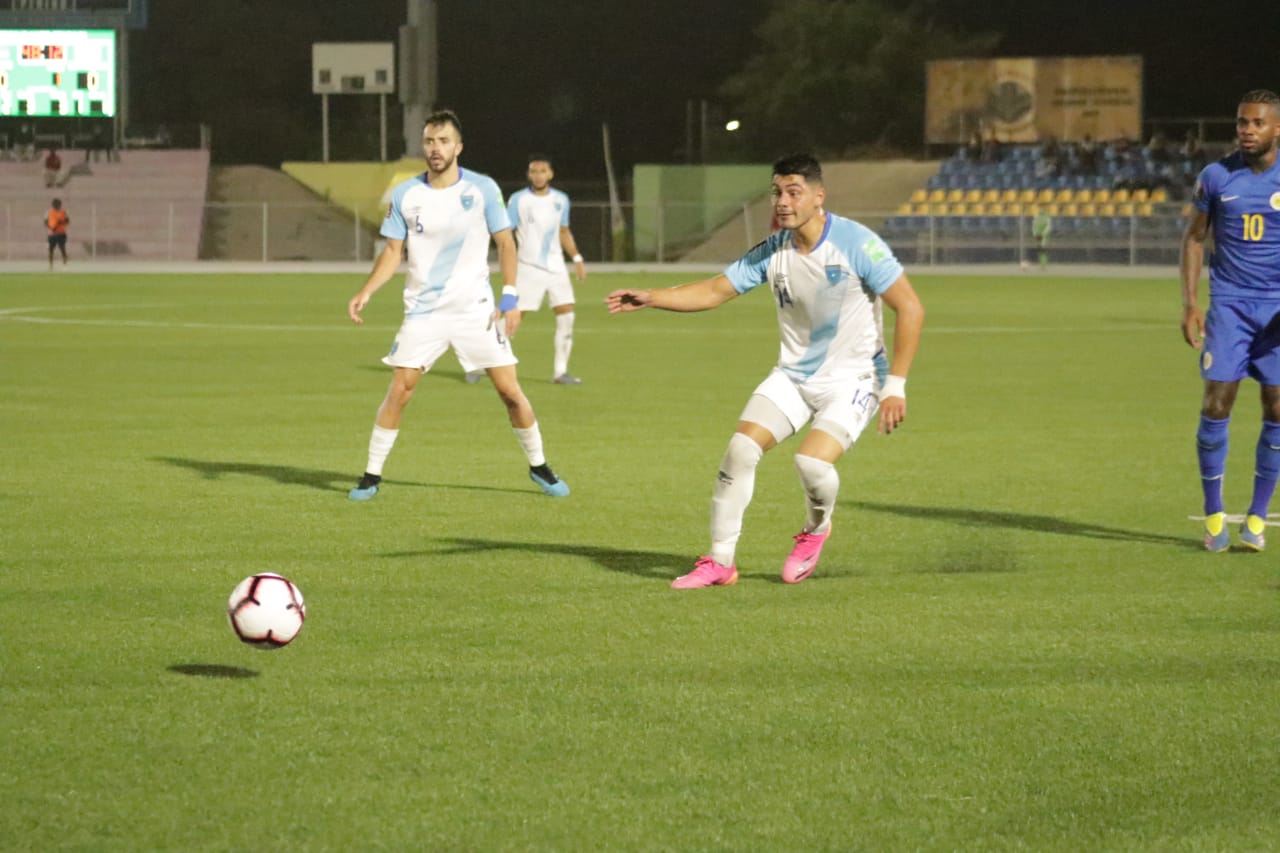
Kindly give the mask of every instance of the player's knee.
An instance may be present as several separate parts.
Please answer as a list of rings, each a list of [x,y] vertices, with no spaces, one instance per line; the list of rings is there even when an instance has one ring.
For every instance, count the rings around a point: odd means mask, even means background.
[[[1217,419],[1206,416],[1202,417],[1196,435],[1197,446],[1200,450],[1211,452],[1219,450],[1226,446],[1228,439],[1228,422],[1225,418]]]
[[[754,470],[759,463],[765,451],[756,441],[744,434],[735,432],[731,438],[721,465],[721,470],[733,474],[741,473]]]

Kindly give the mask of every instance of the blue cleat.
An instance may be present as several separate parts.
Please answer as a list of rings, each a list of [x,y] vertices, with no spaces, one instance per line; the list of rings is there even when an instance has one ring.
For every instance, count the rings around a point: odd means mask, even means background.
[[[1262,517],[1250,514],[1241,525],[1240,536],[1241,543],[1246,549],[1256,552],[1262,551],[1265,546],[1265,539],[1264,534],[1266,523]]]
[[[355,488],[351,489],[348,494],[349,500],[366,501],[372,499],[378,492],[381,479],[380,475],[374,475],[365,473]]]
[[[1229,531],[1227,530],[1225,512],[1219,512],[1206,516],[1204,523],[1204,547],[1211,552],[1221,552],[1227,550],[1230,545]]]
[[[563,497],[569,495],[570,491],[568,485],[555,474],[547,464],[536,466],[531,466],[529,470],[529,476],[532,481],[537,484],[546,495],[554,497]]]

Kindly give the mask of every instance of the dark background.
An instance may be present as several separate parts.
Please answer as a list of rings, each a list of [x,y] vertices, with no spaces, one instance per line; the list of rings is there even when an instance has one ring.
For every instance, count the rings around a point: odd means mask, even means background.
[[[467,164],[504,179],[519,179],[528,151],[546,151],[556,158],[559,179],[598,180],[604,177],[600,125],[609,122],[616,166],[624,171],[637,162],[680,162],[686,157],[686,101],[708,97],[724,115],[732,108],[718,103],[718,87],[753,51],[755,26],[775,3],[770,0],[660,0],[621,2],[442,0],[439,4],[439,104],[457,109],[464,123]],[[215,162],[277,165],[284,160],[320,159],[320,97],[310,93],[311,43],[318,41],[394,41],[407,13],[404,0],[151,0],[148,28],[129,34],[132,65],[131,114],[135,123],[206,124],[212,126]],[[1280,7],[1103,0],[918,3],[934,20],[960,30],[1001,33],[997,55],[1141,54],[1145,61],[1145,116],[1150,119],[1190,116],[1231,117],[1239,94],[1254,87],[1280,88],[1271,42],[1280,34]],[[378,158],[377,97],[331,97],[331,157],[337,160]],[[402,149],[399,106],[390,95],[389,154],[394,158]],[[772,151],[746,152],[752,159],[766,159],[787,148],[788,126],[769,133]],[[820,121],[822,116],[796,115],[795,122]]]

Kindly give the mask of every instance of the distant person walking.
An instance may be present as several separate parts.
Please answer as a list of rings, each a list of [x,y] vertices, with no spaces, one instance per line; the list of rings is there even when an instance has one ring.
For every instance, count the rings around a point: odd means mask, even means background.
[[[45,224],[47,231],[49,268],[53,268],[55,248],[60,251],[64,266],[68,259],[66,248],[67,240],[67,230],[70,220],[67,211],[63,209],[61,200],[55,197],[51,204],[51,208],[45,216]]]

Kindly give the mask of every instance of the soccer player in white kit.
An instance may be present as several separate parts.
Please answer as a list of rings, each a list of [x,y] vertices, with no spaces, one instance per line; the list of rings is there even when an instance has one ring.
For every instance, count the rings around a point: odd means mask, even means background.
[[[585,264],[570,228],[570,201],[567,194],[550,186],[554,173],[550,159],[546,155],[534,154],[529,157],[527,172],[529,187],[514,192],[508,202],[508,211],[518,246],[518,307],[521,312],[538,311],[544,300],[549,301],[555,318],[553,349],[553,384],[580,385],[582,380],[568,373],[569,356],[572,350],[575,300],[573,286],[565,264],[564,253],[571,255],[577,280],[582,283],[586,276]],[[483,374],[471,365],[464,363],[468,382],[475,382]]]
[[[776,304],[781,340],[779,362],[749,398],[720,466],[712,500],[710,552],[696,561],[693,571],[674,580],[673,588],[682,589],[734,584],[738,577],[734,559],[744,514],[752,496],[756,468],[764,453],[813,421],[793,459],[808,501],[806,520],[782,569],[782,580],[795,584],[811,576],[830,530],[840,481],[834,466],[879,410],[879,431],[889,434],[903,422],[906,412],[905,384],[919,341],[925,311],[899,262],[878,235],[859,223],[825,211],[821,166],[811,155],[801,154],[780,159],[773,165],[773,212],[781,228],[716,277],[662,290],[616,290],[605,299],[611,314],[650,307],[683,312],[710,310],[760,285],[768,283]],[[892,363],[885,358],[881,306],[886,303],[896,314]]]
[[[548,496],[567,496],[569,487],[548,467],[534,410],[519,385],[509,338],[521,324],[516,292],[516,250],[500,191],[492,178],[460,168],[457,159],[463,148],[460,122],[453,112],[444,109],[428,115],[422,135],[427,171],[396,186],[380,233],[388,240],[363,286],[348,302],[349,317],[357,324],[363,324],[360,314],[374,293],[397,272],[407,241],[409,266],[404,291],[405,318],[384,362],[395,370],[387,394],[377,413],[370,441],[366,471],[348,497],[366,501],[378,493],[384,463],[397,438],[402,414],[420,378],[450,346],[466,361],[486,370],[506,408],[514,432],[529,462],[529,476]],[[488,263],[490,235],[497,246],[504,287],[495,311]]]

